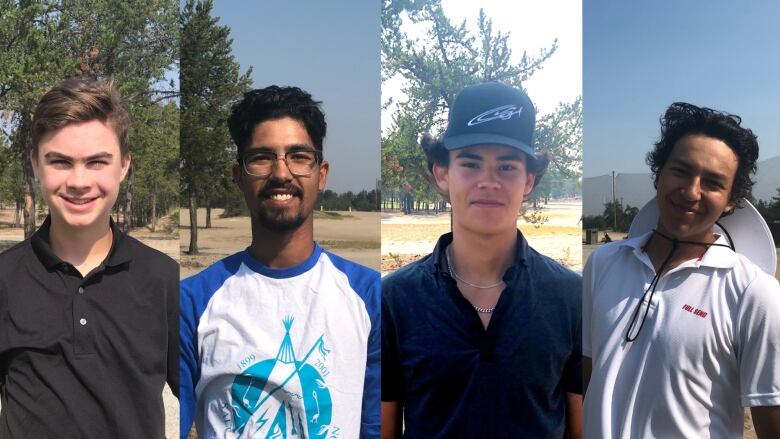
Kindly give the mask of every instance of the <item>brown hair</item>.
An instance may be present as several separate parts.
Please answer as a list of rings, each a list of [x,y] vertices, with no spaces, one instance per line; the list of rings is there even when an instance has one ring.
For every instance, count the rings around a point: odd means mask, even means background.
[[[37,154],[39,142],[48,133],[62,128],[68,125],[98,120],[111,125],[119,140],[121,156],[126,157],[129,152],[129,135],[130,117],[119,93],[115,88],[112,80],[96,80],[75,78],[61,81],[44,94],[34,111],[32,129],[32,152]]]

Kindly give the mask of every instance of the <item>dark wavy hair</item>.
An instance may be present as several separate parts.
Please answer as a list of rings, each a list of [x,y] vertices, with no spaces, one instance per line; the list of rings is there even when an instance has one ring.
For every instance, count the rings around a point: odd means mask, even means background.
[[[756,171],[756,163],[759,152],[757,137],[751,130],[741,126],[741,117],[703,107],[698,107],[689,103],[677,102],[671,105],[660,120],[661,126],[661,138],[655,145],[653,150],[647,154],[646,161],[652,172],[654,180],[654,185],[657,189],[659,173],[666,163],[676,143],[684,136],[698,134],[720,140],[730,147],[738,159],[738,165],[730,196],[730,201],[740,205],[742,200],[749,196],[755,182],[750,178]]]
[[[434,178],[432,169],[434,164],[445,166],[449,166],[449,151],[445,148],[441,137],[434,137],[428,134],[422,136],[421,145],[426,157],[430,181],[441,195],[448,197],[439,191]],[[528,157],[526,164],[526,171],[535,175],[534,188],[538,185],[548,168],[551,158],[548,151],[537,151],[533,157]]]
[[[252,136],[253,131],[256,125],[265,121],[289,117],[302,122],[316,149],[322,152],[327,126],[324,115],[320,107],[321,102],[313,100],[310,94],[297,87],[281,87],[274,85],[265,88],[253,90],[245,93],[242,100],[233,105],[231,114],[228,119],[228,125],[231,136],[238,149],[239,161]]]

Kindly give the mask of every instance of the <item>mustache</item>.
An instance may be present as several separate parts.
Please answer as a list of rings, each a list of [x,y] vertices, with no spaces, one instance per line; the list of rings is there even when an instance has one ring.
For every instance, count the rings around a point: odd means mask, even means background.
[[[294,185],[290,182],[277,182],[269,181],[260,193],[259,196],[268,198],[273,195],[275,190],[282,189],[294,196],[302,196],[302,190],[298,187]]]

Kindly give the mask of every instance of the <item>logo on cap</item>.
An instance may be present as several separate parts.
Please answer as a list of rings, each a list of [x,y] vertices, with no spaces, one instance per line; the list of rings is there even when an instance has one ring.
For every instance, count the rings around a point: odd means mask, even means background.
[[[498,119],[505,120],[503,121],[510,119],[514,114],[520,115],[522,111],[522,107],[519,108],[514,105],[502,105],[504,106],[497,107],[484,112],[473,118],[468,122],[467,126],[472,126]]]

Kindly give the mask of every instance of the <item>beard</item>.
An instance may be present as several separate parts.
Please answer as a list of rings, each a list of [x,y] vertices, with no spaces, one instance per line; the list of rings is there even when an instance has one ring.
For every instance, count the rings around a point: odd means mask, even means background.
[[[257,213],[256,217],[259,224],[266,229],[275,232],[289,232],[297,229],[305,222],[309,215],[302,207],[295,212],[291,212],[286,209],[260,209]]]
[[[287,182],[280,184],[274,181],[269,181],[265,189],[260,195],[260,203],[254,215],[259,225],[268,230],[274,232],[282,233],[294,231],[302,225],[311,214],[314,206],[306,206],[304,203],[304,194],[302,189]],[[264,205],[263,201],[271,197],[274,190],[282,188],[290,192],[293,196],[298,198],[299,203],[297,208],[281,208]]]

